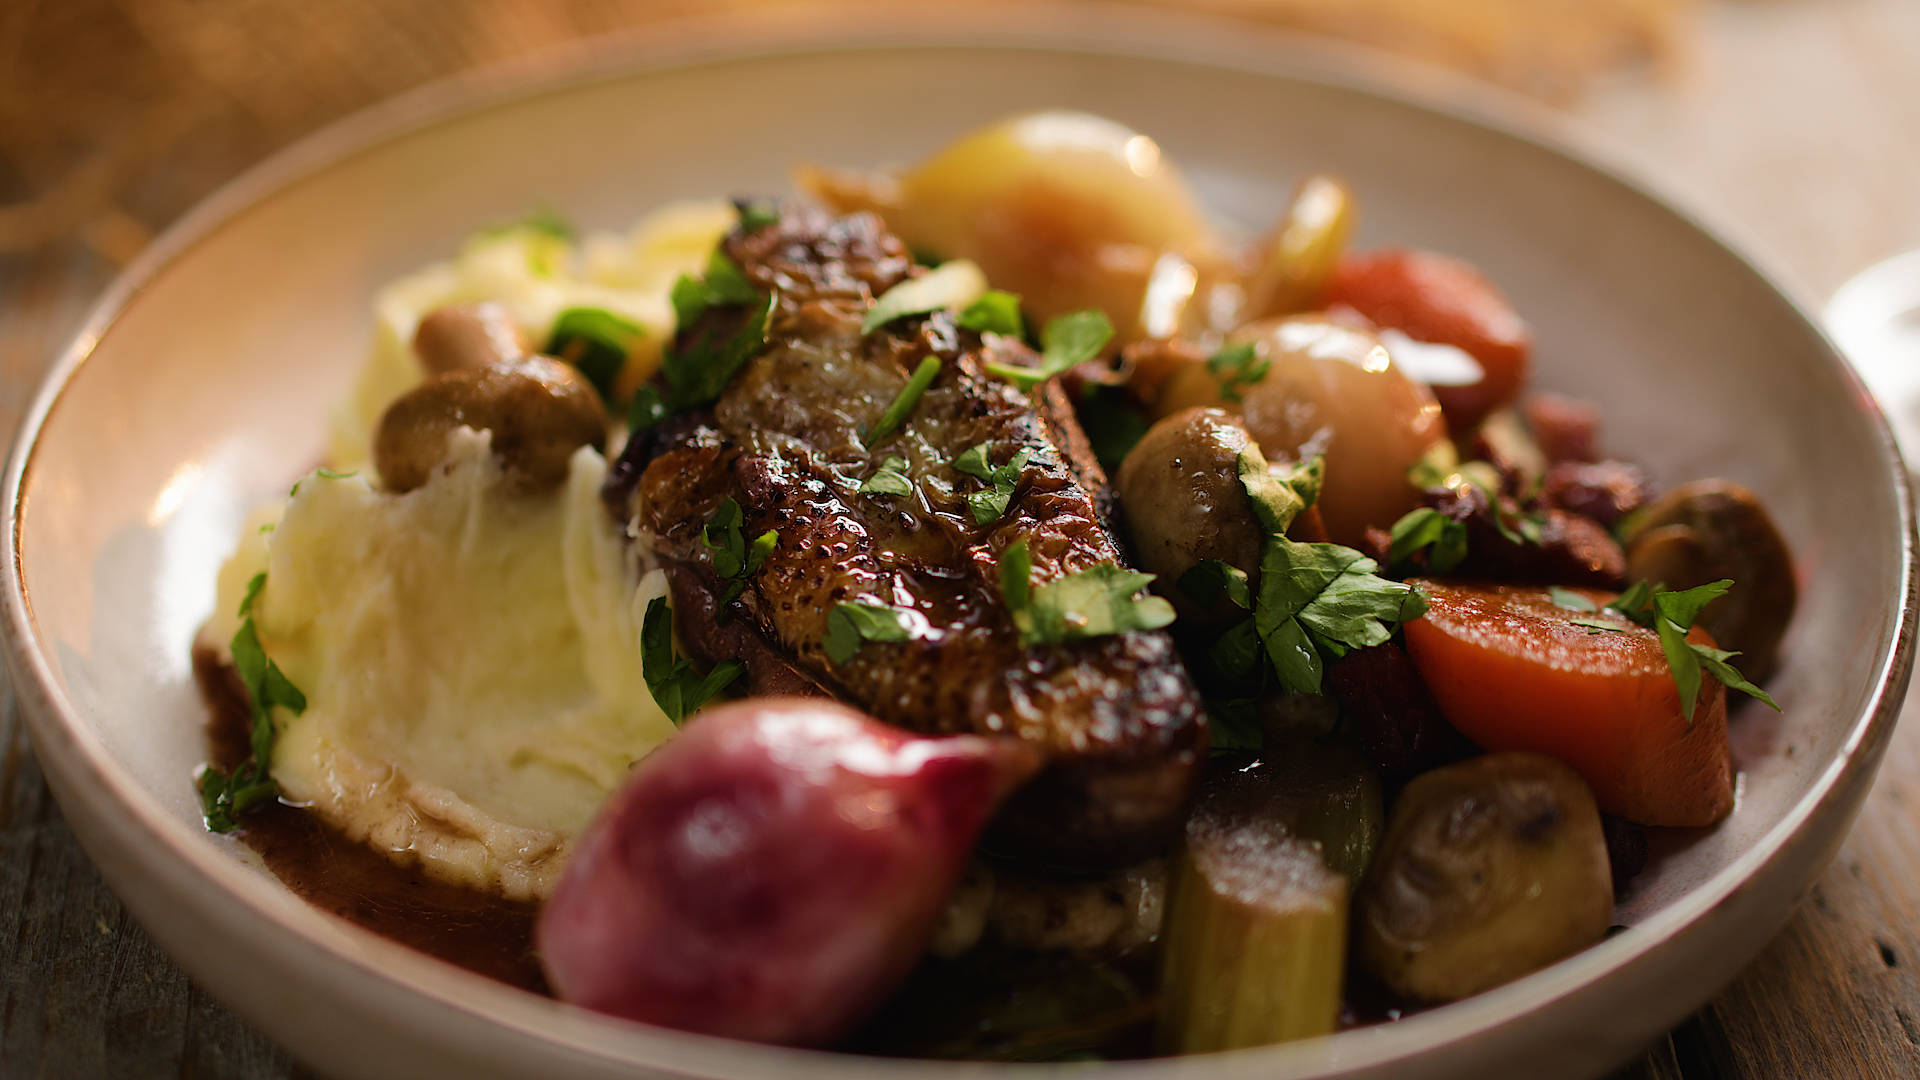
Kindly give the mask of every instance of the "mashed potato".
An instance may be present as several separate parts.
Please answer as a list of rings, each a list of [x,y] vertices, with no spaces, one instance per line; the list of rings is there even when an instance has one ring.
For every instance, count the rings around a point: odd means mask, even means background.
[[[256,530],[220,575],[219,618],[206,629],[211,640],[226,641],[248,579],[263,569],[268,577],[253,612],[264,647],[309,700],[298,717],[283,711],[271,769],[288,799],[304,804],[352,837],[447,880],[531,900],[548,894],[572,840],[635,760],[673,733],[642,679],[638,632],[647,602],[666,591],[657,570],[635,580],[626,545],[598,499],[606,462],[591,448],[576,452],[566,488],[544,496],[509,495],[484,434],[461,429],[450,446],[450,468],[404,496],[377,492],[361,476],[304,478],[270,533]]]
[[[537,227],[519,227],[475,233],[451,260],[432,264],[385,287],[375,300],[375,337],[371,355],[348,398],[334,411],[328,459],[342,469],[360,468],[369,458],[372,433],[387,404],[423,379],[423,371],[410,346],[420,319],[437,308],[456,303],[491,301],[506,307],[537,348],[545,342],[559,314],[572,307],[597,307],[624,317],[642,327],[616,389],[623,398],[652,376],[674,325],[669,290],[680,273],[700,273],[720,236],[735,222],[735,210],[722,200],[674,203],[646,216],[628,235],[598,234],[587,236],[578,246]]]

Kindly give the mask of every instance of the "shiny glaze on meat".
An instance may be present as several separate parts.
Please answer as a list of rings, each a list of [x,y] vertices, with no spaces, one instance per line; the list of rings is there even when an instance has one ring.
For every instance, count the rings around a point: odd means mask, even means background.
[[[737,657],[747,664],[754,693],[809,682],[886,720],[923,733],[1007,734],[1043,747],[1052,764],[1011,803],[987,841],[991,849],[1068,867],[1119,865],[1165,845],[1184,809],[1205,738],[1198,694],[1166,634],[1139,632],[1070,644],[1021,647],[999,588],[1000,553],[1023,537],[1030,547],[1036,585],[1122,557],[1102,504],[1108,488],[1061,391],[1051,384],[1035,399],[985,372],[985,362],[1035,363],[1024,344],[958,329],[948,312],[904,319],[863,336],[859,324],[874,297],[916,272],[903,246],[866,214],[835,220],[813,211],[789,209],[776,224],[727,237],[722,247],[758,287],[780,293],[766,348],[737,375],[714,406],[635,439],[609,482],[609,501],[634,519],[668,569],[682,640],[704,662]],[[743,506],[748,537],[777,529],[779,543],[738,600],[711,620],[718,583],[701,530],[729,496]],[[844,665],[831,662],[822,645],[830,610],[841,601],[883,604],[913,611],[915,641],[868,644]],[[1022,448],[1031,452],[1007,512],[991,525],[976,525],[963,496],[986,485],[953,469],[952,460],[984,441],[996,466]],[[864,437],[926,356],[938,356],[944,367],[900,431],[871,442]],[[914,491],[905,497],[859,494],[858,489],[887,457],[904,458]],[[688,332],[721,331],[738,314],[714,311]]]

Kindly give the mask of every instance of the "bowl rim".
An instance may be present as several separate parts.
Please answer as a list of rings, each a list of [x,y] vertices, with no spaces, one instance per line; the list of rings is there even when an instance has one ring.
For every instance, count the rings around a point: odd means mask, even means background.
[[[1208,1058],[1210,1067],[1248,1076],[1293,1068],[1378,1066],[1484,1035],[1620,973],[1707,916],[1782,852],[1834,795],[1874,768],[1898,717],[1913,663],[1920,582],[1911,483],[1879,406],[1780,273],[1769,271],[1735,229],[1666,192],[1593,138],[1539,105],[1427,65],[1300,33],[1212,16],[1110,4],[1092,21],[1083,5],[1047,0],[923,12],[828,2],[747,15],[735,12],[671,20],[589,39],[438,80],[335,121],[266,158],[195,205],[115,278],[44,376],[16,432],[0,493],[8,541],[0,547],[0,637],[31,734],[44,759],[72,768],[118,810],[111,827],[196,874],[249,918],[321,955],[335,970],[516,1033],[519,1037],[607,1062],[675,1069],[688,1076],[719,1077],[770,1072],[817,1078],[897,1072],[902,1061],[768,1046],[672,1031],[595,1014],[486,979],[304,904],[176,820],[118,762],[73,702],[41,649],[20,551],[40,433],[100,340],[151,280],[257,204],[367,152],[431,128],[524,101],[687,68],[775,56],[906,47],[927,50],[985,47],[1198,64],[1320,86],[1518,141],[1579,167],[1663,212],[1743,265],[1787,307],[1849,384],[1873,436],[1901,525],[1900,594],[1869,698],[1836,756],[1776,824],[1710,877],[1632,929],[1511,984],[1392,1024]],[[1112,1071],[1142,1078],[1172,1076],[1183,1059],[1112,1063]],[[978,1075],[980,1064],[912,1061],[917,1075]],[[858,21],[821,16],[851,10]],[[1004,1065],[1024,1074],[1045,1066]]]

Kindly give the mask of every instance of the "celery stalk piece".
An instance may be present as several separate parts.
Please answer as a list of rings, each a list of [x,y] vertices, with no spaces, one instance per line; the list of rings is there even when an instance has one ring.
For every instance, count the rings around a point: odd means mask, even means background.
[[[1187,1054],[1249,1047],[1333,1032],[1338,1018],[1347,945],[1348,881],[1324,863],[1319,843],[1296,837],[1280,822],[1203,819],[1190,824],[1187,846],[1179,860],[1163,946],[1162,1009],[1157,1037],[1163,1052]]]

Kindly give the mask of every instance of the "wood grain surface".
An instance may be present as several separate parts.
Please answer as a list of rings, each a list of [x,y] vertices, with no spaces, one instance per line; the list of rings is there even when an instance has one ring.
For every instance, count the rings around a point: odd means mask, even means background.
[[[122,262],[216,184],[315,125],[441,74],[587,35],[704,7],[697,0],[428,2],[239,0],[216,6],[177,0],[8,0],[0,5],[0,425],[11,430],[39,373]],[[1582,0],[1578,3],[1454,0],[1449,20],[1410,0],[1209,0],[1208,8],[1338,32],[1469,67],[1513,86],[1550,96],[1646,177],[1736,233],[1810,303],[1877,258],[1920,246],[1920,3],[1915,0]],[[45,787],[7,695],[0,699],[0,1077],[275,1078],[310,1074],[192,984],[132,921],[80,851]],[[1734,984],[1615,1080],[1920,1078],[1920,721],[1903,723],[1855,830],[1790,925]],[[1567,33],[1569,19],[1593,30],[1585,38]]]

